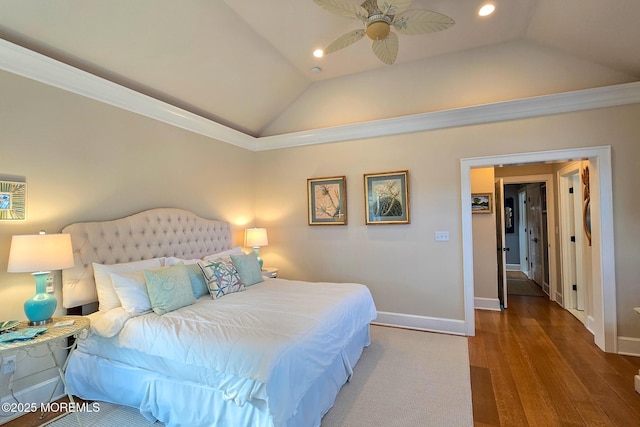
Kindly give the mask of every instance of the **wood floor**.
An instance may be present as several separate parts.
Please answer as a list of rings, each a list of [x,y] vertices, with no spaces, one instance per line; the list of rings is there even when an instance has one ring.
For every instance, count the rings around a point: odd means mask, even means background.
[[[640,395],[635,392],[633,379],[640,367],[640,358],[603,353],[593,342],[593,337],[575,317],[547,298],[526,296],[509,296],[507,309],[501,312],[476,310],[476,337],[469,337],[469,347],[474,419],[474,427],[495,426],[618,426],[623,427],[640,426]]]

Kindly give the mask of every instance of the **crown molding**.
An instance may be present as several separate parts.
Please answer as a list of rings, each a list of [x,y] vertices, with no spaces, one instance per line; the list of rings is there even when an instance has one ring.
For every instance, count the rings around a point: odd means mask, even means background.
[[[640,82],[635,82],[513,100],[352,124],[262,137],[254,137],[112,82],[30,50],[0,39],[0,69],[148,117],[199,134],[253,151],[259,151],[401,134],[527,118],[629,104],[640,103]]]
[[[253,150],[255,142],[255,137],[248,135],[192,113],[107,80],[2,39],[0,39],[0,69],[55,87],[160,121],[180,128],[247,149]]]

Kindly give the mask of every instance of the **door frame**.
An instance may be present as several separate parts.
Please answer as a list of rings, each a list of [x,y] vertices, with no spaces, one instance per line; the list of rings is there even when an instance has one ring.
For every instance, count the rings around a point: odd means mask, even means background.
[[[463,289],[465,324],[465,335],[475,336],[473,253],[471,195],[471,168],[494,167],[501,165],[512,164],[569,161],[580,159],[589,159],[590,165],[592,214],[591,212],[592,238],[592,262],[594,322],[593,329],[595,344],[606,352],[617,353],[617,327],[614,229],[613,217],[611,147],[607,146],[508,154],[460,159],[461,187],[461,217],[463,272]]]
[[[546,184],[547,204],[547,243],[549,247],[549,256],[547,261],[549,270],[549,299],[555,302],[557,294],[557,266],[555,254],[557,249],[555,232],[551,232],[556,229],[555,218],[555,199],[554,178],[553,174],[538,174],[536,175],[528,175],[505,177],[501,177],[504,184]],[[527,249],[528,257],[532,256]],[[538,284],[543,287],[543,283]],[[532,273],[529,269],[528,274]],[[523,237],[527,238],[528,234]]]

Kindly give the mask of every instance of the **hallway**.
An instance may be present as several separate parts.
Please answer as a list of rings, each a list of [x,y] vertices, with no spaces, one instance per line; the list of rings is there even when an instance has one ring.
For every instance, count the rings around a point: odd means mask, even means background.
[[[633,379],[640,366],[640,358],[605,353],[595,346],[593,337],[574,316],[546,298],[510,295],[508,309],[501,312],[476,310],[476,337],[469,337],[469,349],[475,426],[577,426],[596,425],[625,427],[640,425],[640,395],[635,392]]]

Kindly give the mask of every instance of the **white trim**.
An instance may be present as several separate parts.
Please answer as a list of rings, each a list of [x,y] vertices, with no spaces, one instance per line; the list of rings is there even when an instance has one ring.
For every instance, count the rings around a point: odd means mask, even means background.
[[[632,337],[625,337],[619,336],[617,340],[618,340],[618,354],[640,357],[640,338]]]
[[[51,395],[52,388],[57,384],[57,388],[52,400],[53,401],[57,400],[65,396],[64,390],[61,383],[58,383],[58,375],[54,378],[51,378],[16,392],[15,397],[23,404],[32,404],[36,405],[39,411],[41,403],[46,403]],[[0,424],[3,424],[24,415],[24,412],[18,412],[5,418],[4,415],[9,415],[0,410],[0,412],[3,416],[0,420]],[[15,403],[14,397],[10,394],[0,399],[0,403]],[[18,381],[19,379],[14,380]]]
[[[254,151],[258,151],[408,133],[525,118],[620,105],[640,103],[640,82],[635,82],[547,95],[460,108],[306,131],[256,138],[114,83],[30,50],[0,39],[0,69],[148,117],[178,127],[224,142]]]
[[[537,175],[529,175],[502,177],[504,184],[533,183],[545,183],[547,196],[547,242],[549,257],[548,261],[549,275],[549,298],[553,301],[557,291],[556,271],[557,272],[556,258],[554,254],[557,252],[556,234],[555,233],[556,227],[555,220],[556,216],[555,211],[555,190],[553,178],[553,174],[541,174]]]
[[[475,309],[480,310],[501,311],[500,302],[498,298],[490,298],[474,297],[474,305]]]
[[[521,269],[521,265],[519,264],[506,264],[506,267],[507,271],[522,271]]]
[[[234,145],[249,149],[253,149],[255,138],[192,113],[81,70],[22,47],[0,39],[0,69],[111,105],[196,133]]]
[[[466,335],[465,330],[465,323],[463,320],[453,319],[438,318],[398,313],[384,312],[378,311],[376,320],[370,323],[376,325],[399,327],[432,332],[444,333],[456,335]]]
[[[470,170],[476,167],[489,167],[501,164],[534,163],[563,160],[588,158],[593,166],[592,201],[594,206],[599,206],[598,212],[592,212],[593,270],[593,290],[600,300],[593,300],[594,316],[587,318],[587,328],[594,334],[595,344],[605,351],[615,353],[617,349],[617,338],[616,293],[612,187],[611,146],[533,152],[471,158],[464,158],[460,160],[462,212],[463,283],[465,310],[465,329],[469,331],[475,328],[475,317],[473,311],[473,300],[474,294],[473,269],[472,215],[471,211]]]

